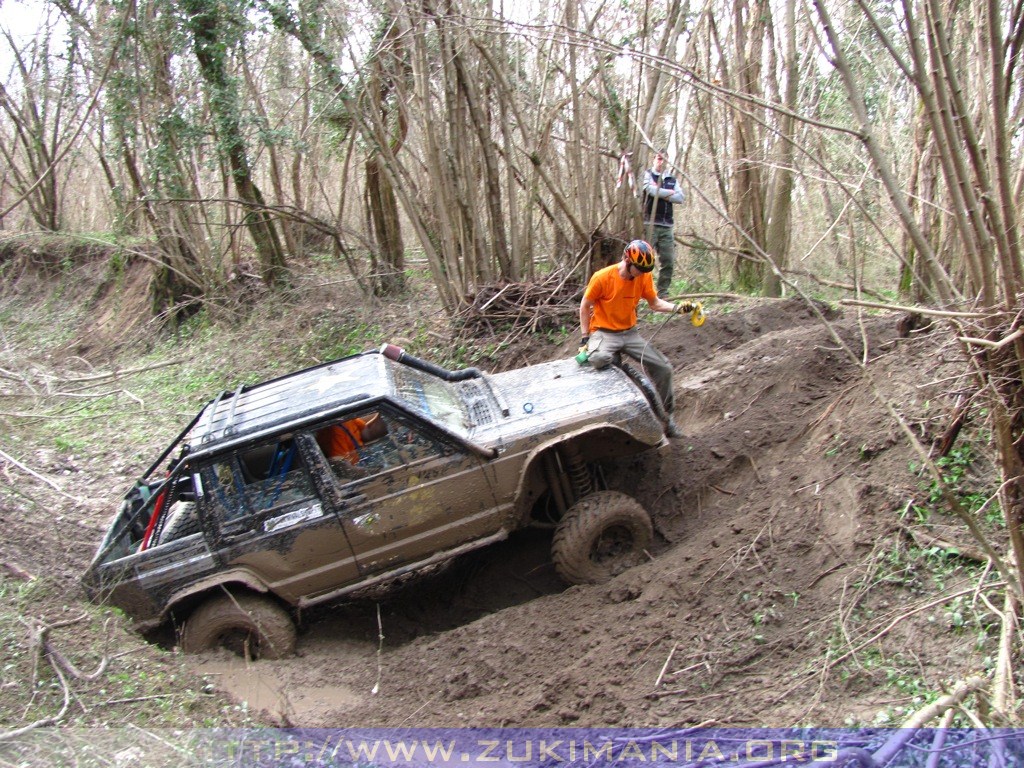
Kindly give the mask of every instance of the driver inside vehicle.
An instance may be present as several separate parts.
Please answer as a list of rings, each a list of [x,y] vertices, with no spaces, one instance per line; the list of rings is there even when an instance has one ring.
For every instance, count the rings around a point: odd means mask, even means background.
[[[316,433],[316,439],[326,457],[330,460],[342,458],[354,465],[359,461],[359,449],[364,445],[379,439],[387,433],[387,428],[379,413],[372,413],[365,418],[358,417],[324,427]]]

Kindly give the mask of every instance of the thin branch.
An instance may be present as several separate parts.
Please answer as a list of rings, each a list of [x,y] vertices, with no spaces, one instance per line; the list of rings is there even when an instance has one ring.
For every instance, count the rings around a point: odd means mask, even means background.
[[[941,310],[918,306],[910,306],[850,299],[841,299],[838,304],[849,306],[856,306],[902,312],[916,313],[927,316],[951,318],[982,319],[993,317],[994,312],[964,312]]]

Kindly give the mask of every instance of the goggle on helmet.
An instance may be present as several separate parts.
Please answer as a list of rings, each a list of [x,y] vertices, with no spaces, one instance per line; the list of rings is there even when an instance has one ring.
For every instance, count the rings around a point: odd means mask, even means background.
[[[655,262],[654,251],[651,245],[645,241],[637,239],[630,242],[624,249],[624,254],[627,258],[630,264],[637,268],[641,272],[647,273],[653,271]]]

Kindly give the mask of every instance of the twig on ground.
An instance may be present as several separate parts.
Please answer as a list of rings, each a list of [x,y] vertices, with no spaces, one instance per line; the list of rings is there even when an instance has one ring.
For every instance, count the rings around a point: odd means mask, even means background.
[[[114,379],[136,374],[150,371],[174,365],[179,365],[184,362],[180,358],[150,365],[116,371],[107,372],[81,377],[68,377],[61,380],[70,383],[85,382],[89,382],[108,379]]]
[[[172,698],[177,694],[171,693],[160,694],[114,699],[108,700],[94,704],[93,706],[111,706],[119,704],[140,702],[143,701],[167,698]]]
[[[807,424],[795,437],[801,437],[805,434],[813,429],[823,422],[830,414],[844,397],[855,388],[859,384],[853,384],[843,389],[831,402],[817,418]]]
[[[1007,587],[1006,581],[998,581],[990,584],[973,586],[969,588],[946,594],[938,598],[926,601],[909,610],[899,614],[880,630],[844,653],[832,659],[824,659],[820,668],[814,670],[814,677],[808,677],[789,687],[773,700],[776,702],[784,700],[794,692],[814,679],[819,679],[819,694],[825,683],[825,679],[829,671],[840,664],[876,642],[886,635],[902,622],[914,615],[954,599],[980,591]],[[847,643],[852,646],[854,641],[847,636]],[[841,622],[843,627],[845,632],[845,625]]]
[[[764,484],[763,480],[760,475],[753,457],[748,454],[744,454],[750,463],[752,469],[755,477],[759,484],[763,485]]]
[[[376,609],[378,629],[378,647],[376,652],[377,668],[377,679],[371,691],[374,695],[378,693],[380,689],[380,685],[382,677],[382,657],[384,636],[383,632],[380,607],[379,601],[376,605]]]
[[[60,665],[54,662],[53,658],[45,649],[45,633],[50,627],[34,622],[30,626],[30,638],[29,642],[30,650],[33,654],[33,687],[34,689],[39,659],[45,657],[49,658],[51,666],[61,685],[63,696],[63,701],[60,711],[54,715],[39,719],[21,728],[0,733],[0,742],[16,739],[38,728],[57,724],[61,722],[69,709],[71,698],[71,690]]]
[[[676,670],[668,674],[667,677],[672,678],[677,677],[682,674],[684,674],[698,668],[703,667],[710,673],[713,671],[707,661],[704,661],[700,661],[690,665],[680,670]]]
[[[931,547],[936,547],[947,550],[955,549],[957,554],[965,558],[986,564],[990,558],[981,549],[970,545],[963,545],[953,543],[910,526],[900,524],[899,528],[903,531],[919,546],[923,549],[927,549]]]
[[[660,671],[654,684],[655,688],[659,687],[678,646],[678,643],[675,643],[669,653]]]
[[[703,696],[686,699],[679,699],[677,703],[697,703],[712,699],[726,697],[734,695],[730,690],[718,693],[713,693]],[[685,694],[691,692],[690,689],[678,689],[669,691],[656,691],[646,694],[644,698],[653,699],[657,699]]]
[[[905,620],[914,615],[962,596],[974,593],[977,587],[971,587],[924,602],[913,608],[898,615],[883,628],[867,639],[845,653],[833,659],[827,661],[824,666],[828,668],[834,667],[851,656],[876,642]],[[999,588],[1007,586],[1005,582],[1000,581],[984,586],[988,589]]]
[[[29,581],[34,580],[35,576],[15,562],[7,561],[0,564],[0,568],[1,568],[14,578],[24,581]]]
[[[129,727],[133,728],[141,733],[145,736],[161,743],[182,754],[192,759],[193,755],[186,750],[175,744],[159,736],[151,731],[141,728],[133,723],[129,723]]]
[[[833,573],[847,566],[847,563],[843,562],[835,565],[823,571],[816,576],[804,590],[807,591],[811,589],[824,578]]]

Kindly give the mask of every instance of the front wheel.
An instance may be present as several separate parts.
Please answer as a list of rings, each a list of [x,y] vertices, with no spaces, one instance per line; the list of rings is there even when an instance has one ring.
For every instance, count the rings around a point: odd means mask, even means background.
[[[200,653],[219,647],[224,647],[245,658],[279,659],[294,654],[297,634],[295,624],[285,609],[266,597],[252,594],[223,594],[212,598],[201,604],[188,618],[181,633],[181,648],[186,653]]]
[[[646,511],[636,500],[625,494],[613,491],[600,491],[588,495],[568,509],[556,529],[552,546],[552,557],[557,571],[562,578],[571,584],[593,584],[607,581],[619,573],[643,561],[645,554],[653,539],[653,525]]]

